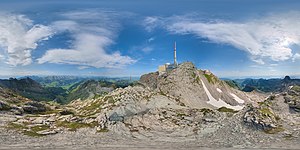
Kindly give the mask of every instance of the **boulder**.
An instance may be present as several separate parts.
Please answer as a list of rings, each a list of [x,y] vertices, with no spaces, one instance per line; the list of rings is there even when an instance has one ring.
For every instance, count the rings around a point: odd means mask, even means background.
[[[46,119],[47,118],[41,117],[37,117],[31,122],[34,124],[44,124],[44,123]]]
[[[140,81],[140,82],[144,84],[152,89],[156,89],[157,87],[158,78],[159,74],[158,72],[155,72],[147,74],[141,76]]]
[[[113,114],[109,116],[109,121],[118,122],[123,122],[124,120],[124,116],[122,116],[118,114],[115,112],[113,113],[111,113]]]
[[[101,114],[96,118],[96,122],[97,121],[99,125],[97,129],[97,130],[100,129],[98,130],[105,129],[106,129],[108,124],[108,119],[106,114],[104,113],[105,114]]]
[[[38,131],[37,134],[44,135],[49,135],[59,133],[57,131],[48,129],[46,130]]]
[[[33,106],[27,105],[26,105],[21,108],[25,111],[24,112],[31,114],[37,113],[38,112],[38,108]]]
[[[25,112],[24,111],[22,107],[12,107],[10,111],[14,113],[16,115],[21,115]]]
[[[60,112],[59,111],[60,115],[73,115],[74,113],[70,110],[64,110]]]
[[[0,100],[0,111],[6,111],[11,109],[9,108],[11,108],[9,104],[5,102]]]
[[[264,130],[269,130],[276,127],[280,126],[278,121],[279,119],[279,118],[273,111],[270,107],[261,107],[255,108],[251,106],[250,106],[243,116],[243,120],[246,125],[251,126],[257,129]]]
[[[300,86],[295,86],[297,85],[293,86],[292,87],[292,88],[288,90],[288,91],[284,98],[285,100],[285,104],[286,102],[289,106],[290,108],[291,109],[297,112],[300,112]]]
[[[24,111],[24,112],[32,114],[36,113],[43,112],[47,111],[47,109],[46,105],[39,102],[36,102],[32,101],[30,102],[24,103],[26,104],[22,107]]]

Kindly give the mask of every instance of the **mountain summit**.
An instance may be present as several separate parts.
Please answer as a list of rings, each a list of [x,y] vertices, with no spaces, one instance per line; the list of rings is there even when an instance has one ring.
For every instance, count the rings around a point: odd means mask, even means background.
[[[158,72],[146,74],[141,77],[140,82],[146,86],[149,87],[156,92],[162,95],[167,95],[174,98],[178,101],[182,102],[186,106],[193,108],[217,108],[226,107],[231,109],[238,110],[242,109],[246,101],[249,101],[249,97],[244,93],[234,89],[229,86],[225,82],[218,79],[214,74],[207,70],[198,70],[192,62],[186,62],[181,64],[175,69],[160,75]]]

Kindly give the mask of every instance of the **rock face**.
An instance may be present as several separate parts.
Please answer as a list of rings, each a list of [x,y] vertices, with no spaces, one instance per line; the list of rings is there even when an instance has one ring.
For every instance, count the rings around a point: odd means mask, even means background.
[[[156,89],[157,87],[157,82],[159,81],[157,81],[159,74],[158,72],[156,72],[147,74],[141,76],[140,81],[141,83],[145,83],[146,85],[152,89]]]
[[[0,87],[0,111],[9,112],[15,114],[20,115],[24,113],[28,113],[32,114],[33,113],[37,113],[44,112],[50,109],[45,103],[38,102],[32,101],[17,94],[7,89],[3,88]]]
[[[263,130],[267,131],[273,128],[275,128],[279,126],[278,120],[279,120],[278,116],[275,115],[271,108],[265,107],[253,108],[255,107],[250,107],[245,114],[243,118],[244,122],[248,125],[254,127],[254,128]]]
[[[300,86],[294,85],[295,86],[291,86],[289,90],[287,92],[285,97],[283,98],[285,98],[285,102],[289,105],[290,109],[291,109],[297,112],[300,112]]]
[[[9,104],[3,101],[0,101],[0,111],[6,111],[11,109],[9,108],[11,108]]]
[[[270,95],[266,100],[259,102],[255,105],[248,106],[244,114],[243,119],[245,125],[249,126],[256,129],[262,130],[267,133],[272,134],[279,133],[283,133],[290,134],[287,136],[294,136],[298,137],[299,133],[293,131],[297,131],[299,127],[298,123],[296,123],[300,121],[299,113],[298,115],[295,104],[297,103],[289,101],[291,96],[290,94],[295,92],[295,88],[290,87],[289,91],[280,94]],[[297,100],[298,99],[292,99]]]
[[[23,110],[27,113],[31,113],[32,114],[36,113],[43,112],[47,111],[47,109],[49,110],[50,108],[46,108],[48,107],[44,104],[39,102],[31,101],[32,102],[28,102],[23,105],[25,106],[22,106]]]

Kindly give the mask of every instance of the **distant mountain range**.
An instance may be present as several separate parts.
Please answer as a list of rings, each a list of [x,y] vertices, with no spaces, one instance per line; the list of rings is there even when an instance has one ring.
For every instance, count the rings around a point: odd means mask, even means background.
[[[254,90],[256,90],[262,92],[281,92],[287,90],[288,87],[294,85],[300,85],[300,79],[290,79],[292,78],[288,76],[284,76],[286,77],[282,79],[249,79],[251,78],[244,79],[226,80],[224,80],[232,86],[246,92],[250,92]]]
[[[43,77],[35,76],[31,76],[29,77],[22,77],[18,79],[14,78],[0,80],[0,87],[12,90],[18,94],[30,99],[37,101],[55,101],[59,103],[64,104],[76,99],[87,99],[96,98],[100,96],[104,95],[119,87],[123,88],[133,84],[138,79],[122,78],[94,77],[87,77],[65,76],[47,76]],[[223,79],[228,85],[236,89],[241,90],[245,92],[257,91],[262,92],[281,92],[286,90],[289,86],[296,85],[300,85],[300,79],[291,79],[288,75],[283,79],[253,79],[249,78],[245,79],[234,79],[236,80]]]
[[[29,77],[30,78],[36,81],[42,85],[48,87],[61,87],[67,90],[68,89],[72,87],[74,85],[80,82],[89,80],[104,81],[114,82],[119,81],[136,81],[140,79],[137,77],[108,77],[94,76],[96,77],[90,76],[27,76],[25,77],[18,78],[20,79]]]

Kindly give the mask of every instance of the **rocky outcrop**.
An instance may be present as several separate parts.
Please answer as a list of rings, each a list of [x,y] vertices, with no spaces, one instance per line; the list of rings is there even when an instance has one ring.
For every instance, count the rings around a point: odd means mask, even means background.
[[[10,105],[9,104],[5,102],[0,100],[0,111],[6,111],[11,109]]]
[[[140,82],[144,84],[152,89],[156,89],[157,87],[158,79],[159,73],[157,72],[153,72],[155,73],[151,73],[143,75],[140,77]]]
[[[289,114],[286,114],[285,109],[287,109],[287,105],[283,102],[283,98],[282,97],[281,99],[279,94],[276,95],[271,95],[265,100],[260,102],[259,101],[257,106],[249,105],[248,104],[247,109],[243,117],[243,120],[246,125],[254,128],[257,129],[265,131],[267,133],[271,133],[271,134],[280,132],[285,130],[283,126],[283,121],[286,118],[282,119],[280,118],[283,117],[289,116]]]
[[[25,106],[22,106],[23,110],[27,113],[31,113],[32,114],[42,112],[44,112],[50,109],[51,108],[46,108],[48,107],[44,104],[39,102],[31,101],[33,102],[28,102],[23,105]]]
[[[300,86],[294,85],[295,86],[290,86],[290,87],[286,94],[284,98],[285,98],[285,102],[289,105],[290,109],[291,109],[297,112],[300,112]]]
[[[20,115],[24,113],[28,113],[31,114],[44,112],[50,110],[50,106],[49,106],[45,103],[40,102],[32,101],[17,94],[7,89],[1,88],[0,89],[0,99],[3,99],[1,100],[0,101],[0,111],[1,111],[18,115]]]
[[[259,108],[249,107],[244,116],[243,119],[246,125],[251,126],[257,129],[266,130],[266,131],[271,129],[274,128],[279,127],[279,123],[278,120],[279,120],[278,116],[275,115],[271,108],[263,107],[265,108]]]

